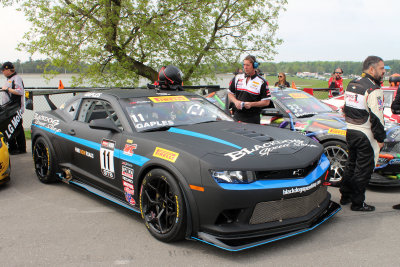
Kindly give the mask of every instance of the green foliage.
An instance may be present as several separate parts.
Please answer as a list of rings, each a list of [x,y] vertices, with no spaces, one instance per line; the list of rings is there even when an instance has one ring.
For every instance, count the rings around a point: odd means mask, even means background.
[[[82,76],[75,82],[79,83],[86,79],[85,84],[107,84],[117,86],[131,86],[140,75],[153,81],[157,78],[158,70],[163,65],[174,64],[183,70],[185,81],[193,81],[213,74],[215,61],[231,65],[244,55],[251,53],[257,54],[259,60],[270,60],[275,53],[274,47],[282,42],[274,36],[278,27],[277,17],[287,3],[287,0],[249,0],[244,1],[230,0],[101,0],[94,1],[70,0],[52,1],[48,0],[0,0],[3,5],[19,5],[33,26],[25,35],[25,40],[19,47],[31,53],[39,53],[46,56],[55,67],[64,68],[70,71],[77,69]]]

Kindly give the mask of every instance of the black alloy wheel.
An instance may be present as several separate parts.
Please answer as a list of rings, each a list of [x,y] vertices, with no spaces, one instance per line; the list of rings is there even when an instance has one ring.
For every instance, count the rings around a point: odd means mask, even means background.
[[[162,169],[154,169],[147,173],[142,182],[140,193],[140,206],[141,214],[146,226],[151,234],[160,241],[167,242],[171,242],[183,239],[185,234],[186,226],[186,215],[184,198],[180,188],[174,177],[168,172]]]
[[[52,149],[49,145],[47,141],[44,137],[39,137],[35,142],[33,148],[33,158],[35,171],[39,180],[44,183],[51,183],[56,181],[55,164],[55,160],[53,154],[54,154]]]

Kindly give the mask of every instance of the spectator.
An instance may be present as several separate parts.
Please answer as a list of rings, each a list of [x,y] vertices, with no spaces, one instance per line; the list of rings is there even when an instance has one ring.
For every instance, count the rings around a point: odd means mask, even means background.
[[[340,67],[336,68],[328,82],[329,88],[334,89],[339,89],[339,95],[342,95],[344,92],[343,83],[343,79],[341,76],[343,73],[343,71]],[[329,90],[329,97],[333,97],[331,90],[330,92]]]
[[[290,86],[289,82],[286,81],[286,77],[285,73],[281,72],[278,75],[278,81],[275,83],[275,87],[285,87],[289,88]]]

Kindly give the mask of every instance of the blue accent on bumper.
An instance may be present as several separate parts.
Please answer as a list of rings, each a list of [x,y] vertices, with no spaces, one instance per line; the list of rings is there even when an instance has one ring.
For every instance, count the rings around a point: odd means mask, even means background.
[[[305,186],[309,185],[318,179],[329,169],[330,163],[325,154],[322,154],[318,165],[309,175],[304,178],[300,179],[274,180],[262,180],[256,181],[252,183],[246,184],[220,183],[218,185],[227,190],[245,190],[268,189],[281,188],[294,187]]]
[[[31,125],[33,126],[51,133],[63,138],[84,146],[100,151],[101,145],[101,144],[95,142],[72,136],[65,134],[66,133],[57,132],[48,128],[44,127],[34,124]],[[114,157],[115,155],[115,157],[139,166],[143,166],[146,162],[151,160],[147,158],[136,154],[134,154],[130,156],[123,154],[123,151],[119,149],[115,149]]]
[[[175,133],[179,134],[186,135],[207,140],[227,145],[238,149],[242,149],[242,147],[224,140],[211,136],[195,132],[171,127],[168,131],[168,132]]]

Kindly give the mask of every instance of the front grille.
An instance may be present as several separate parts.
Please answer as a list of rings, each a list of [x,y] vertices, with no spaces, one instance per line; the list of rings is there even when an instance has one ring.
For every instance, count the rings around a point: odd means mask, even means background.
[[[258,180],[279,179],[285,179],[296,178],[305,177],[316,168],[318,164],[318,160],[308,166],[304,168],[290,169],[277,170],[261,171],[256,171],[255,173],[257,181]]]
[[[261,202],[257,204],[253,212],[252,216],[250,220],[250,224],[258,224],[276,221],[281,221],[287,219],[301,217],[306,215],[319,206],[323,202],[327,195],[327,186],[323,186],[311,194],[307,196],[300,197],[266,202]]]

